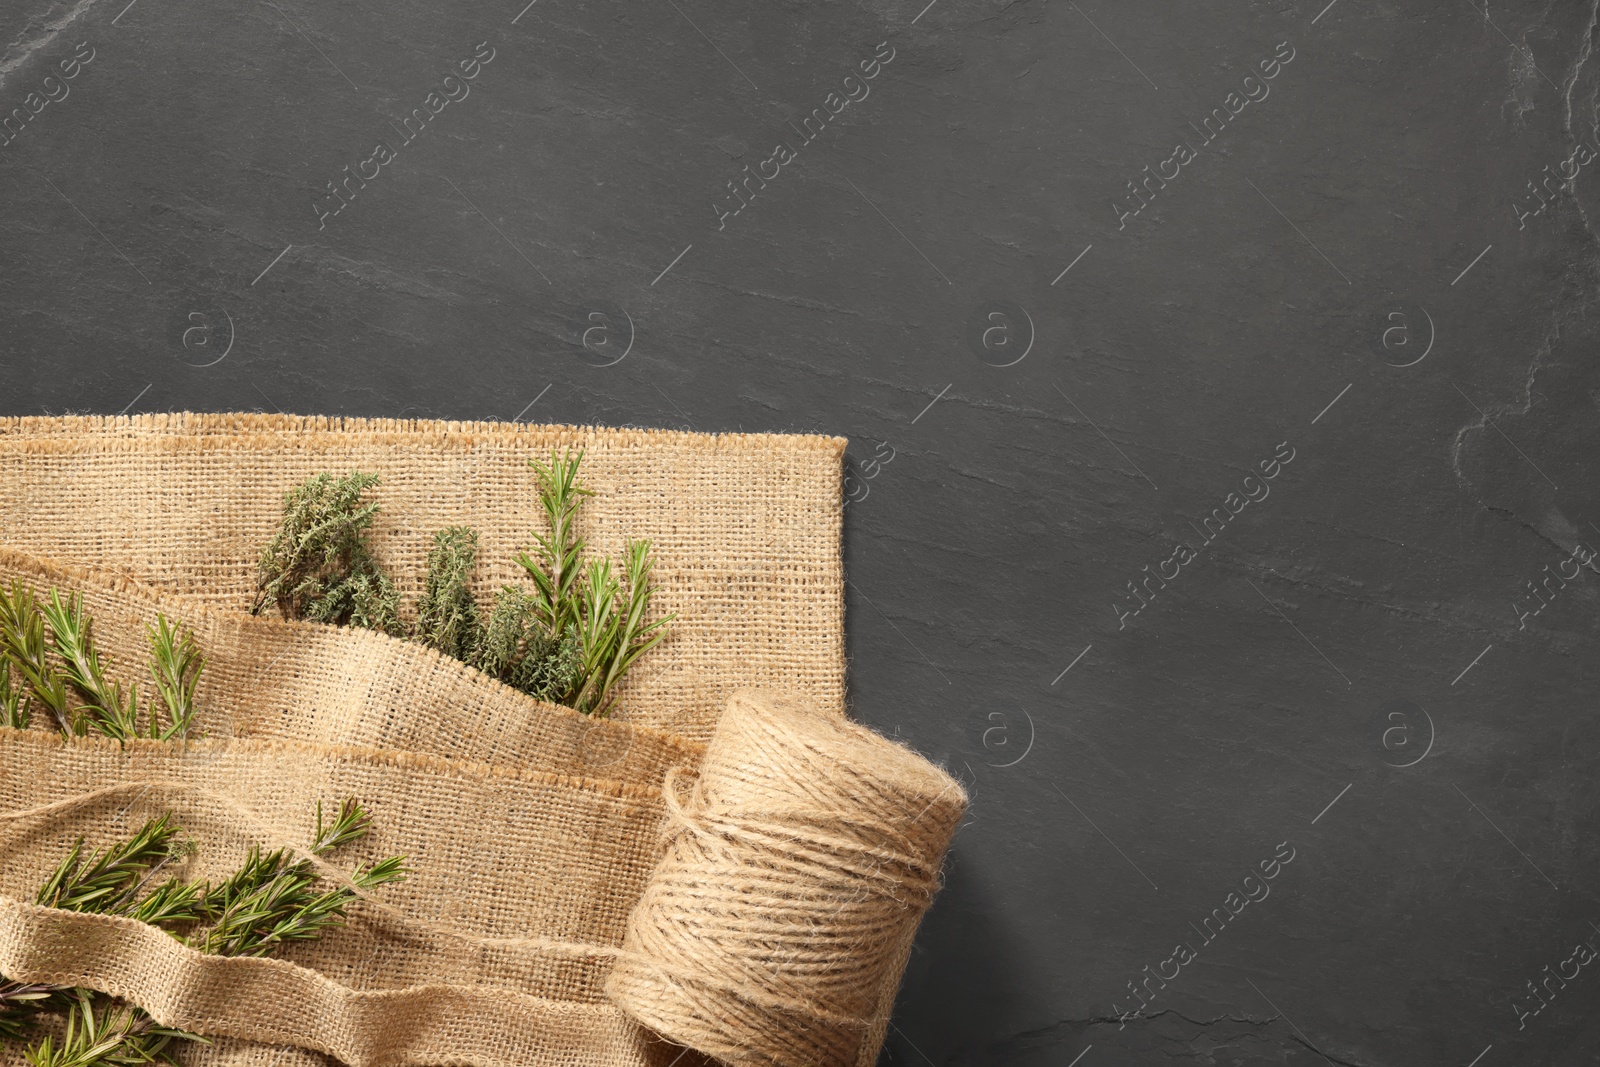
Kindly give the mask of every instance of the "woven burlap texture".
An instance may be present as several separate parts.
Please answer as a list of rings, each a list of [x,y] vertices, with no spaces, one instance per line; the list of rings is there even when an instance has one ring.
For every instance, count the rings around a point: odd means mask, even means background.
[[[113,665],[143,664],[145,627],[159,612],[188,624],[210,660],[199,697],[208,738],[186,744],[65,742],[41,731],[0,731],[0,812],[28,814],[0,819],[0,973],[30,980],[88,984],[139,1001],[165,1022],[225,1038],[183,1054],[196,1065],[297,1067],[322,1054],[364,1067],[453,1063],[664,1067],[682,1052],[646,1027],[735,1063],[863,1067],[875,1059],[912,937],[966,799],[958,784],[913,754],[844,721],[838,479],[843,441],[825,438],[276,417],[179,415],[118,419],[0,419],[0,580],[80,591]],[[384,477],[375,545],[406,596],[415,597],[433,529],[468,522],[483,535],[477,586],[484,594],[517,577],[509,561],[540,522],[528,458],[566,445],[586,449],[584,531],[595,551],[617,551],[625,535],[655,540],[660,611],[679,611],[672,638],[640,663],[613,721],[597,721],[530,699],[429,650],[377,634],[248,616],[256,557],[275,523],[284,491],[318,471],[372,470]],[[415,873],[354,906],[350,926],[268,961],[201,957],[165,935],[126,921],[66,915],[25,902],[75,836],[100,844],[167,809],[202,843],[190,876],[219,874],[255,845],[304,844],[317,803],[356,794],[374,813],[374,834],[339,864],[404,853]],[[698,777],[748,783],[739,805],[701,789]],[[683,894],[684,859],[703,864],[701,894]],[[774,832],[798,865],[773,881]],[[840,906],[838,871],[855,873],[848,906]],[[751,685],[786,695],[738,694]]]
[[[472,525],[480,534],[477,582],[485,603],[503,583],[526,579],[513,559],[544,521],[529,460],[565,447],[585,449],[580,478],[595,494],[581,506],[579,525],[595,553],[617,556],[628,536],[653,540],[658,611],[679,613],[671,646],[641,660],[625,684],[622,717],[698,741],[706,740],[729,694],[744,686],[797,693],[822,710],[844,711],[843,582],[840,547],[842,438],[798,435],[715,434],[404,420],[178,414],[120,417],[0,418],[0,543],[32,555],[125,573],[156,587],[241,611],[252,603],[260,553],[281,517],[284,493],[318,472],[369,471],[383,478],[372,496],[384,505],[372,534],[375,548],[410,604],[419,591],[433,534],[449,524]]]
[[[594,719],[562,706],[541,704],[541,714],[529,715],[530,698],[459,662],[418,644],[376,633],[266,616],[255,617],[142,585],[127,576],[44,560],[0,546],[0,583],[19,581],[40,591],[54,587],[80,593],[84,610],[95,620],[96,644],[112,664],[141,664],[148,655],[146,628],[162,615],[183,620],[207,658],[197,693],[209,737],[258,737],[367,746],[658,786],[666,766],[695,764],[703,750],[702,744],[620,718]]]
[[[63,743],[41,731],[0,731],[0,805],[10,812],[56,801],[77,801],[71,809],[0,824],[8,853],[0,888],[0,971],[19,980],[88,985],[127,996],[167,1021],[208,1033],[314,1048],[353,1064],[465,1062],[478,1064],[637,1063],[644,1041],[600,992],[629,904],[650,871],[652,832],[659,820],[659,794],[639,787],[482,767],[373,750],[238,740],[176,746],[145,742],[122,747],[99,740]],[[201,957],[149,927],[91,916],[99,932],[84,939],[85,918],[23,904],[70,840],[82,833],[93,845],[157,811],[171,811],[202,845],[198,860],[181,874],[213,877],[239,861],[250,843],[270,847],[305,842],[307,799],[359,795],[377,820],[372,837],[343,862],[392,851],[408,855],[413,877],[353,909],[351,925],[269,961]],[[492,829],[473,819],[458,832],[444,821],[493,812]],[[448,998],[421,995],[448,987]]]

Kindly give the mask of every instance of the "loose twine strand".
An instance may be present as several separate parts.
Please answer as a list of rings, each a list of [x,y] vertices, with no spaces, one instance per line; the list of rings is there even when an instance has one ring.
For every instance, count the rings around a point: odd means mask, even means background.
[[[676,773],[666,776],[662,857],[630,919],[623,950],[606,987],[614,1002],[669,1038],[732,1063],[806,1067],[851,1067],[892,992],[902,949],[937,890],[943,853],[966,805],[963,790],[943,772],[887,740],[848,724],[748,700],[734,702],[722,718],[696,781],[685,796]]]

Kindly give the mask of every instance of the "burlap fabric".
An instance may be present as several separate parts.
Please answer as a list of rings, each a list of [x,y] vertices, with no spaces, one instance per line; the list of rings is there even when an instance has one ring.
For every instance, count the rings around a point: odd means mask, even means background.
[[[0,419],[0,543],[37,556],[98,567],[218,606],[244,610],[252,600],[260,552],[279,520],[284,492],[320,471],[370,470],[384,479],[373,495],[384,503],[372,541],[409,604],[419,592],[434,531],[451,524],[470,524],[480,533],[478,584],[485,598],[523,573],[513,560],[543,520],[529,459],[563,447],[583,448],[582,479],[596,494],[582,506],[580,525],[594,552],[616,556],[626,537],[649,537],[655,545],[658,610],[679,612],[670,650],[642,659],[626,681],[623,717],[699,741],[707,739],[729,694],[743,686],[797,693],[824,711],[844,708],[843,603],[840,534],[843,439],[799,435],[710,434],[424,421],[176,414],[111,419],[86,417]]]
[[[134,999],[162,1021],[220,1037],[183,1055],[200,1066],[297,1067],[327,1055],[355,1065],[510,1064],[685,1067],[700,1058],[663,1037],[735,1063],[861,1067],[875,1060],[915,926],[936,885],[939,862],[966,802],[958,783],[913,754],[844,720],[838,439],[441,423],[183,415],[115,419],[0,419],[0,579],[82,592],[112,669],[144,663],[144,626],[160,612],[189,626],[209,659],[199,697],[208,738],[181,744],[63,741],[44,731],[0,731],[0,972],[17,979],[88,985]],[[276,522],[284,491],[318,471],[371,470],[383,476],[376,547],[408,599],[416,595],[433,529],[468,522],[482,534],[477,586],[484,597],[517,575],[511,560],[540,520],[528,458],[565,445],[586,448],[584,530],[594,550],[616,552],[624,536],[648,536],[656,543],[659,611],[679,611],[672,638],[641,661],[613,720],[597,721],[530,699],[431,651],[377,634],[248,616],[257,555]],[[233,867],[249,846],[304,845],[317,803],[358,795],[374,815],[374,833],[339,864],[400,852],[415,873],[356,904],[348,927],[268,961],[204,957],[139,923],[38,909],[25,901],[75,836],[100,844],[169,809],[202,846],[187,875],[208,876]]]
[[[81,593],[84,609],[95,621],[96,644],[114,664],[141,664],[148,656],[146,628],[162,615],[183,620],[208,659],[197,692],[210,738],[249,737],[360,745],[656,786],[668,766],[693,764],[704,750],[702,744],[619,717],[596,720],[565,707],[543,704],[538,714],[529,714],[530,699],[487,676],[423,646],[377,633],[227,610],[144,586],[125,576],[44,560],[0,547],[0,584],[17,580],[37,589],[57,588]]]

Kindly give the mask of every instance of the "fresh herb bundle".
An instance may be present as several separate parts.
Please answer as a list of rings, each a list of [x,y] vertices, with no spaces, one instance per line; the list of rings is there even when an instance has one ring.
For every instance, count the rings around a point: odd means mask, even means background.
[[[166,740],[187,737],[196,716],[195,691],[205,663],[189,631],[181,631],[162,614],[147,630],[151,654],[148,669],[156,690],[144,709],[142,728],[138,686],[110,680],[93,638],[92,621],[76,592],[63,601],[58,589],[48,589],[48,600],[42,600],[34,589],[14,579],[8,590],[0,586],[0,725],[21,729],[29,727],[35,708],[47,714],[55,728],[66,737],[97,733],[123,742],[137,736]]]
[[[285,617],[358,626],[397,635],[403,632],[398,613],[398,595],[368,545],[368,535],[378,504],[362,504],[362,495],[379,481],[378,475],[353,472],[338,480],[324,472],[288,493],[280,527],[263,552],[260,564],[261,582],[252,614],[276,606]]]
[[[418,604],[418,618],[414,633],[415,639],[449,656],[470,662],[482,631],[478,609],[472,592],[471,577],[476,561],[478,534],[469,527],[454,526],[438,531],[428,557],[424,589]]]
[[[150,889],[155,876],[167,865],[195,850],[169,812],[150,820],[126,840],[85,855],[81,837],[37,893],[36,903],[66,910],[124,916],[159,927],[178,940],[208,954],[262,957],[291,942],[315,940],[331,928],[343,925],[348,907],[366,890],[407,877],[403,857],[391,857],[350,872],[351,887],[322,888],[310,859],[295,860],[289,848],[265,854],[254,847],[241,867],[216,885],[170,877]],[[0,1038],[34,1039],[25,1055],[31,1067],[126,1067],[171,1059],[166,1050],[173,1041],[204,1041],[198,1035],[159,1025],[139,1008],[86,988],[10,982],[0,975]],[[309,852],[320,856],[366,837],[371,825],[369,813],[353,798],[345,798],[331,822],[325,822],[321,802]],[[65,1033],[34,1036],[40,1015],[65,1014]]]
[[[481,615],[471,587],[479,536],[470,527],[452,526],[436,533],[414,627],[407,630],[399,623],[394,585],[377,562],[366,540],[379,504],[363,501],[365,492],[378,484],[378,476],[354,471],[340,478],[320,473],[287,495],[283,521],[262,556],[255,613],[275,604],[284,616],[368,627],[423,643],[479,669],[530,695],[600,717],[612,711],[620,682],[634,663],[663,639],[676,614],[647,622],[654,562],[648,540],[627,540],[621,561],[584,558],[585,541],[577,532],[576,516],[583,499],[594,494],[577,481],[582,450],[531,462],[550,533],[534,532],[534,544],[516,556],[533,586],[505,585],[496,595],[486,621]]]
[[[582,679],[579,639],[575,624],[558,633],[549,630],[540,617],[540,602],[535,595],[515,586],[506,585],[497,594],[489,620],[468,663],[521,691],[553,703],[567,703]]]

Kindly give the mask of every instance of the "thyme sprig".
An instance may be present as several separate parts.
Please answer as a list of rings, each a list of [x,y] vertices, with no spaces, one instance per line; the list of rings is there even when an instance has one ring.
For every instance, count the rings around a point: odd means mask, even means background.
[[[403,632],[398,615],[398,595],[367,542],[378,504],[361,502],[366,491],[380,482],[376,474],[353,472],[339,479],[320,473],[287,494],[280,528],[264,549],[259,565],[260,579],[253,615],[274,606],[286,617],[357,626],[399,635]]]
[[[128,916],[155,926],[203,952],[234,956],[265,956],[289,942],[314,940],[345,921],[347,909],[366,890],[407,877],[403,856],[389,857],[350,872],[351,886],[322,887],[312,860],[295,860],[290,848],[265,854],[253,847],[241,868],[216,885],[172,877],[144,893],[144,889],[165,864],[194,850],[168,812],[143,824],[130,838],[85,855],[80,838],[38,892],[37,903],[70,910]],[[26,1038],[37,1015],[54,1011],[67,1014],[64,1035],[43,1035],[25,1052],[31,1067],[126,1067],[171,1059],[166,1051],[172,1040],[205,1041],[197,1035],[159,1025],[140,1009],[89,989],[7,981],[0,975],[0,1037]],[[345,798],[331,819],[325,819],[320,801],[310,852],[320,856],[362,839],[370,832],[371,816],[355,798]]]
[[[470,662],[481,639],[482,625],[478,609],[472,593],[471,576],[475,566],[478,541],[478,533],[466,526],[452,526],[438,531],[427,559],[427,572],[423,592],[418,603],[414,639],[456,659]]]
[[[541,618],[540,602],[536,596],[514,585],[506,585],[497,594],[489,621],[481,637],[472,665],[522,692],[553,703],[566,703],[583,678],[578,625],[572,621],[560,635],[550,632]]]

